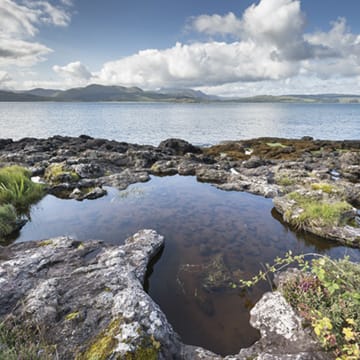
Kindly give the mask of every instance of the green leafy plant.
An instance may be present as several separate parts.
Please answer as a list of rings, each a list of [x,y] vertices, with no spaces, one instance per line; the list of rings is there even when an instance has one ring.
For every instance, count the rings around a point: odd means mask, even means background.
[[[314,333],[322,347],[326,350],[333,353],[338,360],[353,360],[360,359],[360,278],[360,264],[351,262],[347,257],[339,260],[333,260],[328,257],[317,254],[306,254],[293,256],[289,251],[284,258],[276,258],[273,265],[265,264],[265,270],[260,272],[251,279],[239,281],[241,287],[247,287],[252,286],[258,282],[267,278],[269,274],[283,269],[292,264],[297,264],[300,270],[295,276],[291,276],[281,285],[280,290],[291,306],[312,326]],[[307,257],[316,257],[307,262]]]

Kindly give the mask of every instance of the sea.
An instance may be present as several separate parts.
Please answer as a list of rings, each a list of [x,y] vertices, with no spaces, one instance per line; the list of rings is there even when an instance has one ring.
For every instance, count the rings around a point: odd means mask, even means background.
[[[0,138],[20,139],[26,137],[44,138],[55,135],[77,136],[83,134],[96,137],[141,144],[158,145],[162,140],[175,137],[184,139],[196,145],[212,145],[223,141],[245,139],[260,137],[276,137],[299,138],[306,136],[311,136],[316,139],[326,139],[339,140],[360,138],[360,104],[354,104],[241,103],[138,103],[98,102],[94,103],[20,102],[0,102]]]

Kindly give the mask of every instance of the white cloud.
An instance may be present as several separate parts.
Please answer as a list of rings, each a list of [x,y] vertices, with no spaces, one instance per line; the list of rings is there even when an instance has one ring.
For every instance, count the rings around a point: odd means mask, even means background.
[[[192,18],[189,27],[194,29],[199,32],[204,33],[211,35],[222,34],[220,35],[225,35],[229,34],[233,35],[237,35],[241,32],[242,28],[242,22],[231,12],[224,16],[216,14],[212,15],[201,15],[197,17]]]
[[[38,32],[40,25],[67,26],[72,18],[64,6],[54,6],[48,1],[34,1],[26,0],[22,1],[6,0],[0,0],[0,66],[16,65],[17,66],[30,66],[40,61],[44,60],[46,54],[50,53],[52,50],[45,45],[32,40]]]
[[[91,72],[87,69],[87,67],[82,64],[78,61],[75,62],[69,63],[69,64],[65,66],[60,67],[62,66],[55,65],[53,68],[54,71],[66,79],[70,80],[71,82],[72,80],[79,81],[85,81],[91,80],[92,76]]]
[[[191,19],[187,27],[212,37],[230,35],[237,41],[229,42],[211,40],[201,43],[179,44],[163,50],[151,49],[140,51],[136,54],[106,63],[97,74],[97,80],[104,84],[118,84],[128,86],[138,86],[146,88],[154,88],[166,86],[180,86],[213,88],[219,91],[232,92],[224,89],[232,84],[269,83],[280,84],[284,81],[293,86],[288,79],[308,76],[311,84],[315,78],[322,81],[331,77],[335,74],[339,77],[350,77],[359,74],[360,44],[360,36],[353,34],[346,27],[345,21],[341,19],[334,23],[331,31],[305,34],[306,19],[298,0],[261,0],[258,4],[250,5],[240,18],[232,13],[224,15],[201,15]]]

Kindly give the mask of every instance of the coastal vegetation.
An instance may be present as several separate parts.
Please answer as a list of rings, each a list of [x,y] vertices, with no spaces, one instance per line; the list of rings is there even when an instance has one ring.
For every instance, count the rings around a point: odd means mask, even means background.
[[[43,185],[32,182],[30,176],[30,172],[24,168],[19,166],[10,166],[0,169],[0,241],[21,227],[24,222],[26,216],[28,215],[30,206],[41,198],[44,194],[44,189]]]
[[[360,358],[360,318],[359,314],[360,302],[360,264],[351,262],[347,257],[337,260],[333,260],[328,257],[317,254],[305,254],[293,256],[290,251],[282,258],[276,258],[273,265],[265,264],[265,271],[261,271],[250,280],[240,280],[240,287],[251,287],[260,281],[268,278],[269,274],[277,272],[293,264],[298,264],[299,271],[292,273],[288,273],[279,285],[279,290],[290,304],[312,329],[315,336],[323,349],[330,352],[339,360],[355,360]],[[312,260],[307,261],[310,256]]]
[[[352,206],[345,201],[319,199],[310,195],[304,195],[298,192],[292,192],[287,195],[289,199],[294,201],[296,205],[295,207],[289,207],[285,214],[285,220],[299,229],[305,229],[311,226],[338,226],[345,225],[347,220],[347,213],[351,212]]]

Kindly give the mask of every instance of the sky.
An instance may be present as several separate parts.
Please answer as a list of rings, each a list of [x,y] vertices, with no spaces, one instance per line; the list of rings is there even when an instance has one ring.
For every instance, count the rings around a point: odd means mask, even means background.
[[[106,85],[135,86],[148,90],[167,88],[193,88],[210,94],[226,96],[249,96],[261,94],[294,94],[345,93],[360,94],[360,0],[184,0],[180,1],[156,0],[0,0],[0,89],[19,90],[39,87],[57,89],[64,89],[96,83]]]

